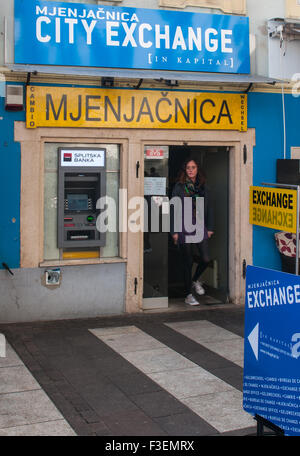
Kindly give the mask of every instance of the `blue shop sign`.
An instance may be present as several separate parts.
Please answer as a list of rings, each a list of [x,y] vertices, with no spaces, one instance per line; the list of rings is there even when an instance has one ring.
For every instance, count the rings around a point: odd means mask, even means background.
[[[166,70],[233,73],[250,73],[249,30],[249,20],[245,17],[215,14],[205,14],[174,11],[94,5],[90,4],[26,0],[15,0],[15,63],[53,65]]]
[[[300,435],[300,276],[251,266],[247,266],[246,279],[245,328],[244,363],[243,406],[248,413],[260,415],[284,430],[286,435]]]

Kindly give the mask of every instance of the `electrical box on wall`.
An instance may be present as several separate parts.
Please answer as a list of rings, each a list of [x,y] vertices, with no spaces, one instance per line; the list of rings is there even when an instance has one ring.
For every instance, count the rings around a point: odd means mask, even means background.
[[[97,201],[106,195],[106,149],[100,148],[59,148],[59,152],[58,157],[59,161],[58,192],[58,248],[75,248],[105,246],[105,233],[100,233],[97,227],[97,219],[101,211],[97,207]]]
[[[45,284],[51,286],[58,286],[60,283],[61,274],[60,273],[60,269],[58,268],[54,269],[48,270],[45,271]]]
[[[296,74],[300,73],[300,61],[299,57],[300,49],[300,23],[280,18],[275,18],[268,21],[268,57],[269,77],[281,79],[290,79]]]
[[[21,85],[6,85],[5,104],[5,109],[9,111],[20,111],[24,109],[24,97],[23,86]]]

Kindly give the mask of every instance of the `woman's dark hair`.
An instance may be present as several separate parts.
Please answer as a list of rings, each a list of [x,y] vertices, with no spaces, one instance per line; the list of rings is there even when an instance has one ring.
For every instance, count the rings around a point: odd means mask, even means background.
[[[198,180],[200,184],[201,185],[205,184],[206,180],[206,175],[204,171],[199,164],[198,159],[193,157],[189,157],[191,158],[186,159],[184,163],[182,165],[181,169],[179,173],[178,181],[181,183],[184,183],[186,179],[186,168],[188,163],[192,161],[193,161],[196,163],[198,171],[197,176]]]

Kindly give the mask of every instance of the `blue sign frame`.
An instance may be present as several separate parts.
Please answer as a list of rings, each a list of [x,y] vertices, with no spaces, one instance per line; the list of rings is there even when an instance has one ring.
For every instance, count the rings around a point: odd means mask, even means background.
[[[243,403],[244,410],[254,415],[260,415],[284,430],[285,435],[300,435],[300,276],[252,266],[248,266],[246,274],[245,329]]]
[[[69,3],[28,0],[15,0],[15,63],[51,65],[98,67],[187,71],[234,73],[250,74],[249,27],[249,18],[229,15],[194,13],[175,11],[107,6],[77,3]]]

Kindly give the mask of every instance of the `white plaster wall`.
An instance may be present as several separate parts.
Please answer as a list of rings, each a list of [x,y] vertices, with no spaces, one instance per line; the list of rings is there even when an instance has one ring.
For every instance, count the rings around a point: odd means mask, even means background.
[[[285,0],[247,0],[247,15],[249,16],[250,30],[250,34],[255,43],[254,49],[251,54],[251,65],[252,73],[261,75],[268,76],[268,42],[267,21],[273,18],[285,18]]]

